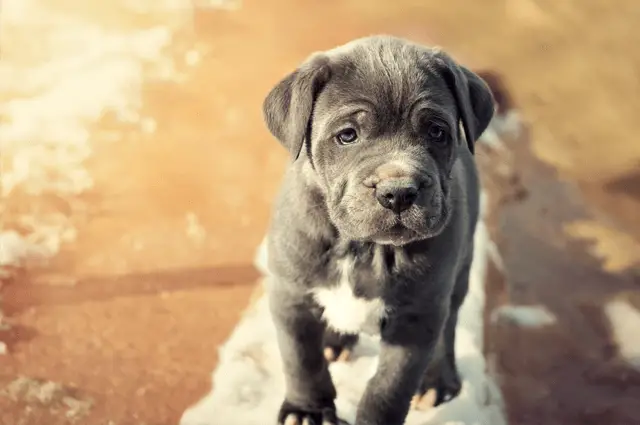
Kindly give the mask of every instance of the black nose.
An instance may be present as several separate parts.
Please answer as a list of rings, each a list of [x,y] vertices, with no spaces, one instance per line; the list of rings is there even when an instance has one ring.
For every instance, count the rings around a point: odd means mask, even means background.
[[[404,211],[414,204],[418,196],[419,189],[417,184],[413,182],[404,180],[398,181],[390,180],[381,182],[376,185],[375,194],[378,201],[383,207],[391,210],[397,213]]]

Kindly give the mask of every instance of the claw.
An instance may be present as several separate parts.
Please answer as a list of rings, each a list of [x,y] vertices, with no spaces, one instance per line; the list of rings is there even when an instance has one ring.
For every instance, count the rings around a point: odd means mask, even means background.
[[[324,356],[325,358],[328,362],[332,362],[336,360],[335,351],[330,347],[325,347],[324,352]]]
[[[415,394],[411,401],[411,409],[421,411],[425,411],[430,409],[434,407],[436,402],[436,398],[437,394],[435,389],[429,389],[425,394],[421,395]]]
[[[323,408],[320,412],[314,409],[309,411],[303,408],[298,408],[285,401],[281,407],[278,417],[278,424],[283,425],[338,425],[338,420],[335,412],[335,408],[331,407]]]
[[[337,361],[341,361],[345,362],[349,360],[351,357],[352,351],[348,349],[343,349],[337,359]]]
[[[352,351],[349,349],[345,348],[340,351],[340,354],[336,356],[336,350],[330,347],[325,347],[324,352],[324,356],[328,362],[344,362],[348,361],[351,357]]]
[[[289,414],[291,415],[288,415],[284,423],[284,425],[300,425],[297,415],[293,414]]]

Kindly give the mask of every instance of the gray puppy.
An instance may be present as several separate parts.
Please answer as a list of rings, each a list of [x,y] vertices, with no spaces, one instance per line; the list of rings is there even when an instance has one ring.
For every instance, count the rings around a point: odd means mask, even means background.
[[[362,38],[332,50],[314,54],[270,91],[263,105],[268,128],[293,156],[277,199],[268,238],[269,269],[272,275],[269,290],[271,311],[277,330],[286,381],[286,395],[278,416],[278,423],[328,425],[337,424],[334,401],[336,393],[323,352],[328,327],[330,343],[340,350],[340,344],[352,344],[359,331],[380,334],[381,348],[378,369],[369,382],[358,408],[356,425],[402,425],[414,396],[435,388],[438,404],[457,395],[461,386],[455,362],[454,343],[458,310],[467,292],[470,267],[473,256],[473,237],[479,210],[479,183],[473,155],[475,141],[487,127],[494,113],[493,95],[483,80],[441,51],[387,35]]]

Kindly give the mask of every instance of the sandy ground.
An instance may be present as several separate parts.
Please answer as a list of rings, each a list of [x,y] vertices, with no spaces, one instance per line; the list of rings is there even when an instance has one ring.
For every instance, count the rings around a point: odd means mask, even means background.
[[[614,7],[602,1],[490,0],[472,5],[467,1],[398,1],[392,6],[359,0],[336,3],[285,0],[206,3],[191,10],[191,2],[168,1],[145,12],[142,1],[117,1],[100,5],[74,0],[27,1],[87,26],[86,34],[61,21],[56,38],[47,32],[48,13],[24,15],[34,26],[6,25],[6,3],[2,9],[2,80],[0,102],[37,98],[47,85],[67,79],[76,95],[56,94],[48,108],[69,112],[81,92],[88,100],[75,108],[88,113],[75,116],[89,137],[80,137],[75,126],[73,150],[73,168],[86,175],[88,186],[37,194],[17,189],[2,197],[3,227],[29,231],[20,216],[35,209],[57,216],[56,227],[67,239],[51,265],[4,283],[2,308],[11,328],[0,331],[0,340],[7,343],[8,355],[0,357],[0,384],[14,383],[12,397],[0,397],[0,423],[163,424],[176,424],[183,411],[207,391],[219,344],[227,337],[253,291],[257,274],[250,263],[268,220],[270,205],[286,156],[262,126],[260,104],[270,86],[312,51],[326,48],[367,33],[386,32],[443,45],[473,67],[500,70],[530,128],[531,152],[547,165],[532,170],[569,181],[590,214],[551,215],[555,222],[547,231],[561,236],[565,247],[583,238],[590,242],[579,254],[602,259],[566,279],[565,293],[572,294],[591,270],[600,270],[592,285],[585,286],[587,304],[601,308],[604,300],[635,293],[638,284],[624,276],[624,284],[606,284],[630,273],[640,256],[638,173],[640,146],[633,135],[640,102],[634,95],[640,87],[639,4],[634,0],[619,0]],[[573,349],[516,363],[507,347],[495,347],[497,372],[503,376],[514,423],[585,423],[585,417],[617,425],[632,424],[631,409],[613,417],[616,403],[577,415],[585,405],[578,393],[562,392],[561,402],[550,403],[553,379],[576,386],[567,379],[582,376],[580,367],[565,375],[554,375],[553,362],[586,351],[573,340],[560,339]],[[84,49],[86,62],[35,75],[44,79],[25,82],[26,70],[47,61],[47,50],[70,55],[73,49]],[[519,303],[549,303],[555,287],[537,290],[536,283],[549,277],[533,279],[509,278],[509,286],[522,289],[503,296]],[[543,210],[523,206],[505,224],[510,231],[544,225]],[[45,387],[53,395],[35,403],[15,382],[19,376],[52,381],[63,387]],[[117,75],[74,85],[69,73],[106,69],[124,50],[129,56],[109,69]],[[37,142],[33,135],[18,136],[10,147],[3,146],[3,176],[15,165],[7,156]],[[504,258],[510,268],[529,271],[550,258],[531,257],[532,264],[522,264],[523,253],[513,248]],[[28,110],[22,126],[39,128],[38,138],[59,132],[57,116],[31,125]],[[613,357],[617,347],[609,331],[596,333],[597,348]],[[593,399],[611,392],[611,376],[619,369],[608,369],[599,385],[590,386]],[[538,370],[541,383],[509,380],[531,366],[531,380]],[[571,319],[571,329],[584,330],[582,345],[593,342],[585,323]],[[65,397],[89,403],[90,408],[70,413]],[[544,199],[555,180],[531,183]],[[20,111],[3,109],[1,124],[11,124]],[[547,212],[569,196],[564,194],[543,201]],[[114,90],[130,102],[123,106],[108,96]],[[560,271],[576,268],[572,256]],[[533,400],[531,388],[547,388]],[[539,353],[523,342],[521,352]],[[520,333],[499,334],[499,338],[517,338]],[[49,43],[36,43],[38,33]],[[629,399],[616,392],[621,404]],[[554,306],[555,315],[567,305]],[[586,357],[598,365],[600,357]],[[41,390],[37,381],[26,383]]]
[[[495,304],[487,310],[491,325],[486,333],[488,357],[503,391],[511,423],[525,425],[597,424],[634,425],[640,420],[640,406],[635,401],[640,397],[639,336],[631,328],[640,324],[640,277],[634,269],[612,273],[606,258],[599,258],[593,254],[592,245],[572,238],[563,228],[575,220],[602,220],[602,213],[593,207],[572,182],[559,182],[554,170],[531,156],[527,143],[513,148],[521,183],[527,190],[526,196],[503,207],[496,222],[501,260],[488,276],[488,296]],[[521,309],[519,316],[512,313],[513,307]],[[521,306],[534,310],[538,315],[523,310]]]

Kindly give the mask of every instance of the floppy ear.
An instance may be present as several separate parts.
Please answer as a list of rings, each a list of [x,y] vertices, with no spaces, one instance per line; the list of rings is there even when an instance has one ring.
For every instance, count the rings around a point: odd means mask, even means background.
[[[317,96],[329,79],[331,73],[327,57],[320,53],[311,57],[296,70],[287,76],[272,88],[263,102],[263,112],[265,121],[269,130],[291,154],[293,160],[298,158],[309,129],[314,104]]]
[[[442,52],[440,55],[444,60],[446,66],[444,74],[450,89],[454,94],[462,122],[468,147],[473,154],[474,150],[474,145],[477,140],[486,129],[494,115],[495,103],[493,95],[488,85],[476,74],[465,67],[456,63],[452,58]]]

